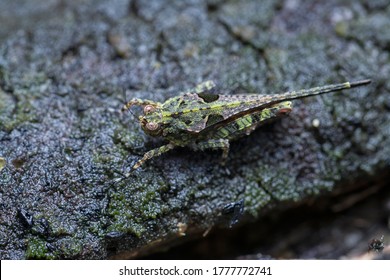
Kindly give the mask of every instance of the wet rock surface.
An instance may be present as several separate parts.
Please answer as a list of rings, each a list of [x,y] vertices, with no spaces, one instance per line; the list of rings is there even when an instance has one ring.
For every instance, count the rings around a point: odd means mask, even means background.
[[[286,218],[280,227],[270,226],[273,232],[255,231],[248,240],[276,234],[267,244],[272,250],[260,245],[256,248],[208,255],[208,244],[202,247],[205,253],[196,257],[234,257],[264,251],[272,257],[337,258],[348,253],[344,250],[333,250],[334,255],[322,253],[320,246],[287,245],[276,238],[290,228],[288,210],[304,204],[304,211],[296,210],[290,214],[302,216],[314,209],[334,209],[332,216],[353,204],[346,193],[353,192],[357,202],[379,191],[386,198],[390,165],[390,88],[389,75],[390,10],[385,1],[329,1],[325,3],[292,1],[193,1],[126,1],[122,0],[104,1],[20,1],[2,0],[0,8],[0,259],[93,259],[143,257],[157,250],[198,237],[212,229],[219,228],[212,236],[223,239],[219,246],[229,247],[222,237],[227,232],[243,237],[250,231],[249,221],[261,221],[261,227],[277,224],[274,212]],[[221,92],[253,92],[270,93],[371,77],[372,85],[339,93],[297,101],[290,116],[258,130],[247,137],[234,142],[226,166],[219,165],[220,152],[195,152],[182,148],[150,161],[129,178],[118,183],[113,182],[147,151],[163,143],[144,135],[134,114],[120,114],[119,110],[126,100],[134,97],[163,101],[205,80],[215,80]],[[384,222],[388,213],[386,199],[381,196],[380,203],[365,203],[368,212],[374,208],[385,216],[365,217],[367,229],[372,223],[378,234],[389,234]],[[348,224],[351,231],[343,232],[344,222],[328,224],[321,211],[317,218],[330,228],[341,232],[338,236],[350,236],[356,242],[369,242],[359,224]],[[296,232],[316,232],[314,227],[304,226]],[[338,248],[346,243],[342,241],[326,244]],[[245,226],[230,231],[229,226],[237,223]],[[285,237],[300,244],[304,239]],[[238,208],[243,200],[243,212]]]

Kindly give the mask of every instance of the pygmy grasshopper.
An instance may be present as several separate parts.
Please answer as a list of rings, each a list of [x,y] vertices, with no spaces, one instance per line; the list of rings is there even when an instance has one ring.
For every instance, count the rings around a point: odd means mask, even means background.
[[[180,95],[169,99],[162,103],[149,100],[133,99],[123,106],[122,110],[126,111],[134,105],[143,106],[143,115],[139,116],[139,121],[142,128],[147,134],[164,138],[168,143],[158,148],[148,151],[132,168],[126,176],[149,160],[177,147],[189,147],[195,150],[216,149],[223,149],[222,157],[223,163],[228,156],[230,141],[249,134],[258,127],[270,121],[290,113],[292,109],[292,104],[291,100],[338,91],[369,84],[371,80],[361,80],[354,82],[347,82],[322,86],[296,91],[291,91],[279,94],[248,94],[224,95],[214,93],[215,85],[212,81],[207,81]]]

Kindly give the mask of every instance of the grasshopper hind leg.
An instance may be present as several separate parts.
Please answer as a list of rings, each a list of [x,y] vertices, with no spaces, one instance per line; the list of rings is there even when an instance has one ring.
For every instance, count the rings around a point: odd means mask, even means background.
[[[224,165],[227,159],[229,152],[230,144],[228,139],[213,139],[211,140],[203,141],[192,145],[192,148],[196,150],[202,150],[202,151],[206,149],[222,149],[222,153],[221,164]]]

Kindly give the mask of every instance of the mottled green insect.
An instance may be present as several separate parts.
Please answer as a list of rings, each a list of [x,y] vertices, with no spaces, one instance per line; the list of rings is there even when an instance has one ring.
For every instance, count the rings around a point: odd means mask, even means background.
[[[279,94],[250,94],[224,95],[213,93],[216,85],[211,81],[205,82],[183,94],[169,99],[162,103],[147,100],[133,99],[122,108],[124,112],[134,105],[143,106],[143,114],[139,118],[141,126],[146,133],[152,136],[160,136],[169,142],[165,145],[149,151],[133,166],[131,171],[138,168],[148,160],[164,153],[176,147],[189,147],[195,150],[216,149],[222,149],[222,163],[226,160],[229,150],[230,141],[249,134],[258,127],[270,121],[290,113],[292,109],[292,100],[341,90],[364,85],[370,83],[369,79],[355,82],[348,82],[317,87],[304,90],[286,92]]]

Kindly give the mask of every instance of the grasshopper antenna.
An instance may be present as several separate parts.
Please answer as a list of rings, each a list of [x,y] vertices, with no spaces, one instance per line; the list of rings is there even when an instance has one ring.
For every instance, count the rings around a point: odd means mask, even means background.
[[[122,102],[122,104],[127,104],[128,100],[129,100],[127,95],[128,91],[124,89],[122,89],[122,95],[123,99],[121,100]],[[133,115],[134,118],[137,118],[136,114],[130,110],[130,108],[127,110],[123,110],[123,106],[120,111],[121,113],[125,111],[126,111]]]

